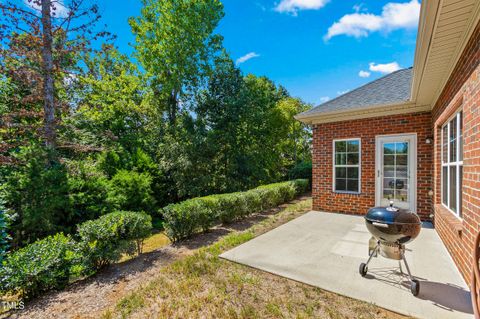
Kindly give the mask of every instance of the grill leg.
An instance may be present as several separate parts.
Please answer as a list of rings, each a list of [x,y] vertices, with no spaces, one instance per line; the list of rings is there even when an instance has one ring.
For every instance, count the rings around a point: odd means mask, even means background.
[[[376,246],[372,251],[370,255],[368,261],[367,259],[366,265],[368,265],[371,260],[377,253],[380,245],[380,241],[378,241]]]
[[[410,281],[413,281],[414,279],[411,273],[404,253],[402,253],[402,259],[405,265],[408,275],[410,279]]]
[[[403,271],[401,261],[400,259],[398,263],[399,263],[400,274],[401,272],[402,276],[404,274]]]

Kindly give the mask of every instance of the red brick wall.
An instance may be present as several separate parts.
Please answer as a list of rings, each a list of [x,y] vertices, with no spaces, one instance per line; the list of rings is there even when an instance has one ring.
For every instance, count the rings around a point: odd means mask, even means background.
[[[465,279],[469,282],[472,262],[474,239],[480,228],[480,23],[473,34],[451,76],[432,111],[435,135],[434,177],[435,183],[434,187],[435,227]],[[463,107],[464,118],[463,122],[464,130],[464,153],[463,190],[463,220],[458,219],[441,204],[441,162],[440,128],[452,114]]]
[[[417,212],[426,220],[433,211],[431,205],[431,197],[427,194],[432,188],[432,177],[433,161],[432,157],[433,145],[424,143],[427,137],[432,137],[431,126],[431,113],[421,113],[389,116],[313,125],[313,132],[313,206],[315,210],[356,214],[364,214],[375,205],[375,136],[382,135],[409,133],[417,133],[418,162],[417,167]],[[342,139],[345,138],[361,138],[361,194],[347,194],[335,193],[332,189],[333,161],[332,157],[333,145],[333,139]]]

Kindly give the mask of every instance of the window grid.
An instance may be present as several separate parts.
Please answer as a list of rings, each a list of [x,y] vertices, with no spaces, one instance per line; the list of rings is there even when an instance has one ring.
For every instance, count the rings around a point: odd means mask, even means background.
[[[358,138],[335,140],[333,140],[333,191],[341,193],[352,193],[356,194],[360,193],[361,187],[361,140]],[[344,143],[345,149],[337,150],[337,144],[342,145],[339,143]],[[349,151],[349,145],[353,145],[357,147],[356,151]],[[337,176],[337,168],[341,173],[344,168],[345,175]],[[349,189],[349,185],[357,186],[355,190]],[[357,162],[356,164],[348,164],[351,159]],[[356,172],[355,177],[351,178],[350,172]],[[340,161],[345,163],[336,163]],[[344,181],[345,186],[342,185]]]
[[[460,111],[453,116],[442,128],[442,143],[441,141],[442,149],[442,176],[441,180],[442,198],[442,204],[455,214],[458,217],[462,217],[462,188],[463,158],[463,113]]]

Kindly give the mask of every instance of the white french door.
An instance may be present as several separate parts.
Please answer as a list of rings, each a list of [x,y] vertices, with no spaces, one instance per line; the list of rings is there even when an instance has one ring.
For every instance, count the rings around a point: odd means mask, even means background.
[[[416,165],[417,153],[417,147],[416,134],[408,134],[404,135],[376,136],[376,206],[388,206],[391,200],[395,206],[416,212],[416,177],[417,169]]]

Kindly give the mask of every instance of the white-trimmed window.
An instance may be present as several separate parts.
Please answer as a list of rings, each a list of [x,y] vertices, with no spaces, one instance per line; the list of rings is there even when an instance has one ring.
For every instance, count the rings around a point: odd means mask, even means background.
[[[463,183],[462,179],[463,175],[463,114],[461,110],[453,116],[442,128],[442,203],[459,217],[462,217],[462,187]]]
[[[337,192],[356,193],[360,193],[361,167],[361,143],[360,139],[356,138],[355,139],[333,140],[333,159],[334,163],[333,168],[333,190]]]

